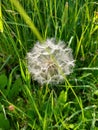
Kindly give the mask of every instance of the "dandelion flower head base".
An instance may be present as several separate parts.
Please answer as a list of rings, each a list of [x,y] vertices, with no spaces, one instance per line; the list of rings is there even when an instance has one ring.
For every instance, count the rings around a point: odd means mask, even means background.
[[[71,48],[65,46],[65,43],[62,41],[58,41],[58,43],[55,42],[57,41],[53,38],[49,39],[48,39],[43,43],[41,43],[37,42],[34,46],[31,51],[27,53],[27,58],[26,56],[28,67],[28,69],[32,77],[32,79],[37,81],[42,84],[48,83],[49,84],[57,84],[64,81],[64,75],[69,75],[71,73],[74,66],[74,62],[72,54],[72,52]]]

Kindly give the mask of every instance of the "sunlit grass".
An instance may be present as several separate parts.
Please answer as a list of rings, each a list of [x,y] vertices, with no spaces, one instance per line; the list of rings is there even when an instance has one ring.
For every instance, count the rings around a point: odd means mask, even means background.
[[[2,16],[2,12],[1,5],[1,0],[0,1],[0,32],[3,32],[3,23],[2,18],[3,20]]]

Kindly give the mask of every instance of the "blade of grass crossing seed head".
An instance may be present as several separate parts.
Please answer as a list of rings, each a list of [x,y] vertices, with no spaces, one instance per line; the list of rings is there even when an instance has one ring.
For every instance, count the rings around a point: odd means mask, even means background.
[[[0,1],[0,32],[3,32],[3,26],[2,15],[1,4],[1,0]]]

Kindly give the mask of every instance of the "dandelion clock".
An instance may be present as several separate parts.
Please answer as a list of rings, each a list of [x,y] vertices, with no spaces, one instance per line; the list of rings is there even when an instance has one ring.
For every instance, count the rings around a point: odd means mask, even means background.
[[[74,60],[72,55],[72,51],[71,48],[67,47],[63,41],[58,41],[56,44],[56,40],[53,38],[49,39],[48,38],[45,42],[41,43],[39,42],[35,43],[34,47],[32,48],[30,52],[28,52],[26,57],[27,61],[28,71],[29,71],[31,75],[33,80],[37,81],[41,84],[58,84],[63,82],[64,80],[64,76],[69,75],[72,71],[75,64],[74,65]]]

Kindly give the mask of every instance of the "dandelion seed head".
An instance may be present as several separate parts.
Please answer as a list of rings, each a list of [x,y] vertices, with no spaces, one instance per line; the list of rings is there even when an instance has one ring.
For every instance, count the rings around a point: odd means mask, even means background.
[[[49,39],[48,39],[43,43],[37,42],[34,46],[30,52],[28,52],[26,57],[27,61],[28,69],[32,77],[32,79],[37,81],[41,84],[56,84],[60,83],[64,81],[64,75],[70,75],[68,74],[72,73],[74,65],[74,60],[72,55],[72,51],[71,48],[67,47],[63,41],[58,41],[56,44],[56,40],[53,38]]]

